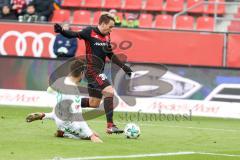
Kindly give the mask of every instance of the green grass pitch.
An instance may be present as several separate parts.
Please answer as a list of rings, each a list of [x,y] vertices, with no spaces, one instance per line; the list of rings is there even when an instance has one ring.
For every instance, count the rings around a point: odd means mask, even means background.
[[[83,159],[87,157],[93,158],[99,156],[105,156],[105,159],[123,159],[120,157],[107,157],[110,156],[127,156],[126,159],[133,159],[148,160],[150,159],[171,160],[233,160],[240,159],[240,120],[234,119],[207,118],[199,117],[192,117],[192,119],[176,121],[164,121],[145,119],[140,119],[140,121],[133,121],[141,127],[141,136],[137,139],[127,139],[122,135],[107,135],[105,132],[105,116],[87,122],[91,128],[97,131],[100,135],[104,143],[100,144],[96,144],[89,141],[61,138],[57,138],[53,136],[56,129],[55,123],[49,120],[43,121],[37,121],[30,123],[25,123],[25,118],[28,113],[41,111],[50,112],[50,108],[17,107],[9,106],[0,106],[0,160],[45,160],[67,158]],[[123,128],[131,120],[125,118],[123,113],[115,113],[114,118],[119,127]],[[132,158],[128,155],[144,155],[138,158]],[[193,154],[184,154],[176,155],[176,153],[183,153],[186,152],[193,152]],[[149,157],[150,154],[160,154],[152,157]],[[171,155],[165,155],[168,153],[174,153]]]

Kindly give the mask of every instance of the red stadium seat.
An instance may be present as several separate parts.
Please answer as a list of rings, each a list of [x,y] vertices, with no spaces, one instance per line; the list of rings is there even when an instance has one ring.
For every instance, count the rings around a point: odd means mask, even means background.
[[[70,15],[70,10],[54,10],[52,20],[51,18],[51,22],[60,22],[69,21]]]
[[[205,12],[205,13],[210,14],[214,14],[215,8],[215,4],[214,4],[210,2],[225,2],[225,0],[211,0],[207,1],[211,3],[212,4],[208,4],[207,7],[207,8]],[[217,7],[217,14],[224,14],[225,12],[225,4],[218,4]]]
[[[184,4],[184,0],[166,0],[166,6],[165,10],[169,12],[178,12],[183,10]]]
[[[153,18],[151,14],[141,14],[139,18],[139,26],[142,27],[147,28],[151,28],[152,26],[152,20]]]
[[[142,8],[142,0],[125,0],[125,4],[123,9],[130,10],[141,10]]]
[[[120,19],[122,22],[123,18],[123,13],[122,12],[118,12],[117,15]]]
[[[73,24],[84,24],[89,25],[90,23],[90,19],[91,15],[90,11],[84,10],[79,10],[81,11],[77,10],[79,11],[75,11],[73,15]]]
[[[237,32],[239,32],[240,30],[240,21],[232,21],[230,25],[228,27],[228,31]]]
[[[182,15],[182,16],[177,17],[176,22],[176,29],[189,30],[193,30],[194,28],[194,18],[191,16],[186,15]]]
[[[240,12],[238,11],[239,12],[235,14],[234,17],[235,18],[240,18]]]
[[[105,0],[105,2],[103,8],[110,9],[120,9],[122,5],[122,1],[120,0]]]
[[[210,17],[203,16],[198,18],[197,19],[196,29],[198,30],[213,31],[214,29],[214,18]]]
[[[170,29],[172,28],[173,21],[173,17],[171,15],[165,14],[161,14],[163,15],[157,15],[156,18],[155,28]]]
[[[146,5],[143,9],[145,10],[152,11],[159,11],[163,10],[163,0],[148,0],[146,1]]]
[[[96,11],[95,13],[94,11],[93,24],[94,25],[98,25],[99,18],[101,15],[102,11]]]
[[[63,0],[61,6],[64,7],[80,7],[82,3],[82,0]]]
[[[82,6],[82,7],[91,8],[102,8],[102,0],[85,0],[85,1]]]
[[[192,6],[196,7],[192,9],[187,12],[194,13],[203,13],[204,11],[204,0],[187,0],[187,8],[194,7]]]

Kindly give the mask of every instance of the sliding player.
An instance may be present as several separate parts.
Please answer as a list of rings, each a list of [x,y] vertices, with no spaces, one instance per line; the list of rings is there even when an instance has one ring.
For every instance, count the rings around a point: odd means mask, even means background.
[[[57,127],[57,131],[55,134],[56,137],[65,137],[77,139],[88,139],[92,141],[92,142],[101,143],[102,141],[97,134],[92,131],[84,120],[83,118],[79,121],[75,121],[63,120],[58,117],[55,112],[55,108],[52,109],[54,110],[50,113],[32,113],[27,116],[26,119],[27,122],[31,122],[37,120],[41,120],[50,119],[55,121]],[[71,71],[70,75],[66,77],[64,82],[69,85],[75,85],[75,86],[79,83],[83,76],[83,63],[79,61],[75,61],[71,66],[70,71]],[[76,113],[80,113],[82,112],[81,107],[81,101],[75,101],[71,106],[71,111],[69,112]],[[67,99],[69,99],[69,95],[62,95],[62,100]],[[51,89],[52,88],[48,88],[49,93]],[[54,94],[60,94],[54,91],[52,91],[56,93]]]

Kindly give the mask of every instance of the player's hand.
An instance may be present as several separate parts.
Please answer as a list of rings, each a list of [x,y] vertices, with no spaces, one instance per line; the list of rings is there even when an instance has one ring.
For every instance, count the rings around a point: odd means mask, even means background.
[[[131,68],[125,65],[122,67],[122,68],[129,77],[131,77],[132,73],[133,72]]]
[[[63,29],[62,26],[56,23],[54,26],[54,29],[55,33],[61,33]]]
[[[90,138],[92,142],[97,143],[103,143],[103,142],[100,138],[93,134]]]

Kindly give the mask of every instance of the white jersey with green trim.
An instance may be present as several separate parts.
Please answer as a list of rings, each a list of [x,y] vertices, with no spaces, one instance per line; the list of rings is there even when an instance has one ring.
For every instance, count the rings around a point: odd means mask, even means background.
[[[62,94],[54,90],[50,87],[48,87],[47,92],[51,94],[55,95],[57,103],[59,104],[59,102],[66,100],[71,100],[72,102],[71,106],[69,108],[69,113],[75,114],[79,114],[79,119],[81,119],[81,121],[71,121],[71,118],[68,117],[69,120],[61,120],[66,118],[63,117],[63,118],[56,115],[55,111],[55,107],[53,107],[53,111],[48,115],[52,115],[47,117],[46,119],[50,119],[54,120],[58,129],[64,132],[64,136],[71,138],[86,138],[90,137],[93,133],[87,124],[82,117],[81,98],[80,96],[76,95],[77,96]]]

